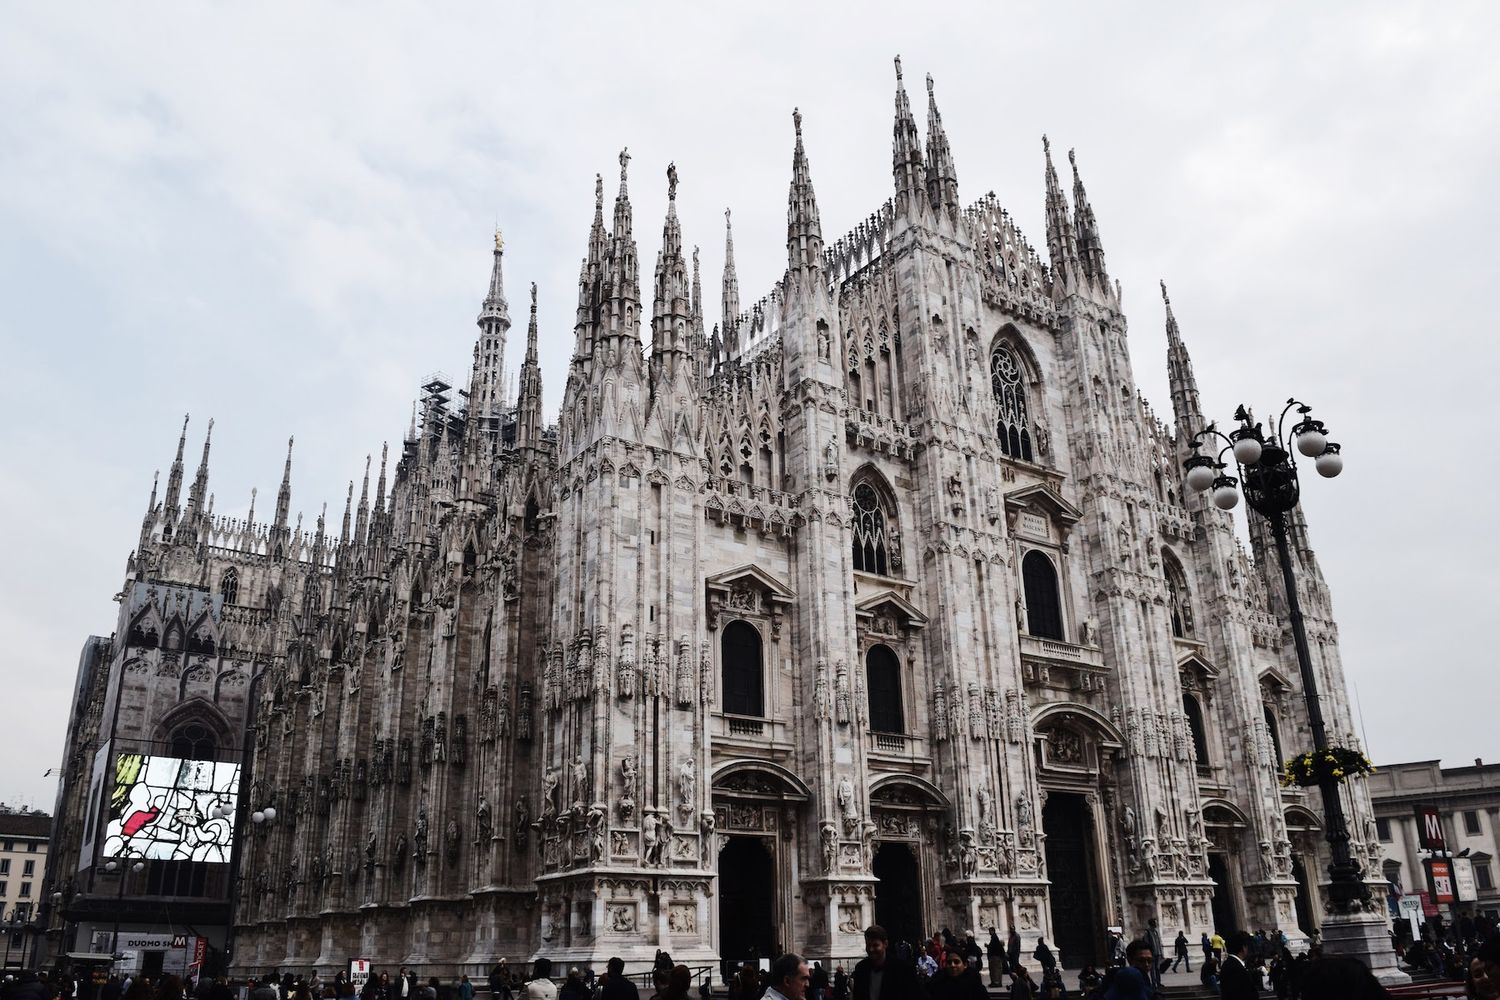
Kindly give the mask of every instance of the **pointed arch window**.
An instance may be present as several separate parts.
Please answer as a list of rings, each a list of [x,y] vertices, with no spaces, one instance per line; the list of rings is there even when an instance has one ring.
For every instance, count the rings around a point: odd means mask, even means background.
[[[1064,640],[1057,572],[1052,562],[1042,551],[1033,550],[1024,557],[1022,564],[1023,586],[1026,604],[1028,630],[1031,635],[1040,638]]]
[[[747,716],[759,718],[764,716],[762,642],[759,631],[747,621],[738,620],[728,624],[723,631],[721,642],[723,709],[725,714]]]
[[[1201,705],[1192,694],[1183,693],[1183,708],[1195,752],[1199,765],[1205,766],[1209,765],[1208,747],[1204,719]]]
[[[1012,458],[1033,462],[1033,434],[1026,391],[1024,373],[1011,346],[1002,342],[994,348],[991,358],[991,386],[997,409],[996,433],[1003,453]]]
[[[237,603],[239,584],[237,572],[234,568],[230,568],[222,576],[220,582],[220,593],[224,604],[232,605]]]
[[[190,722],[178,727],[172,734],[170,738],[171,755],[181,760],[213,760],[217,747],[217,741],[211,730],[200,722]]]
[[[853,496],[854,529],[853,536],[853,564],[855,570],[880,575],[890,575],[889,533],[887,513],[880,493],[868,480],[855,485]]]
[[[1192,612],[1188,592],[1186,578],[1181,566],[1170,553],[1164,553],[1163,564],[1168,593],[1172,634],[1178,638],[1191,638],[1194,632]]]
[[[1283,752],[1278,723],[1269,705],[1264,707],[1264,719],[1274,755],[1274,764],[1281,765],[1286,759]]]
[[[866,672],[870,728],[872,732],[900,734],[905,732],[900,664],[896,655],[887,645],[877,644],[868,651],[866,658]]]

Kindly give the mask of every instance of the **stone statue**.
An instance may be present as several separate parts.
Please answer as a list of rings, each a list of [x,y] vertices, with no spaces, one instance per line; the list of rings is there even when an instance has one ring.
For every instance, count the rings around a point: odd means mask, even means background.
[[[364,849],[365,863],[365,867],[367,871],[373,870],[375,864],[377,849],[377,835],[373,830],[368,833]]]
[[[590,857],[592,861],[598,862],[605,856],[605,813],[603,807],[595,806],[589,810],[588,824]]]
[[[456,819],[450,818],[445,828],[445,855],[450,864],[455,863],[459,856],[461,833],[459,825]]]
[[[688,822],[695,811],[696,775],[693,757],[687,757],[679,767],[677,776],[678,798],[678,811],[682,815],[684,823]]]
[[[837,800],[842,818],[845,835],[852,836],[857,832],[859,824],[859,814],[858,805],[855,799],[854,787],[848,776],[840,779],[837,789]]]
[[[1015,805],[1016,811],[1016,821],[1018,829],[1029,829],[1032,825],[1032,805],[1024,793],[1017,794]]]
[[[709,867],[714,855],[716,821],[712,811],[706,810],[700,814],[700,866],[704,868]]]
[[[526,843],[529,829],[529,810],[525,798],[517,798],[513,807],[514,819],[514,826],[513,830],[515,841],[518,847],[524,847]]]
[[[490,807],[485,796],[481,793],[476,810],[476,821],[477,843],[482,845],[491,840],[494,834]]]
[[[837,834],[834,824],[826,822],[821,825],[820,832],[820,837],[824,869],[825,874],[833,874],[837,867],[838,855]]]
[[[630,822],[633,818],[636,806],[634,797],[638,778],[638,765],[633,754],[627,754],[621,762],[621,796],[619,802],[619,814],[622,822]]]
[[[425,803],[419,807],[416,820],[415,831],[413,839],[414,851],[413,857],[419,864],[424,863],[428,848],[428,829],[429,823]]]
[[[575,757],[572,767],[572,776],[574,800],[573,805],[575,810],[582,810],[589,798],[588,785],[588,770],[582,759],[581,755]]]
[[[658,818],[654,812],[646,812],[643,823],[643,863],[650,865],[659,865],[661,860],[660,824]]]
[[[837,480],[839,473],[839,454],[836,441],[830,438],[825,447],[823,454],[824,476],[830,482]]]
[[[548,767],[543,776],[542,806],[540,815],[542,823],[546,824],[555,818],[558,812],[558,789],[560,781],[560,776],[556,767]]]
[[[993,817],[993,798],[988,788],[980,788],[976,794],[978,813],[977,825],[980,843],[989,844],[993,841],[995,831]]]

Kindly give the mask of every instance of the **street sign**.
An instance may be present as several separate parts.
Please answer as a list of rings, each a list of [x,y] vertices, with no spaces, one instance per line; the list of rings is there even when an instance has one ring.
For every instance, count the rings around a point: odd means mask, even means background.
[[[187,935],[173,935],[171,942],[171,948],[176,949],[185,949],[187,946]]]
[[[1442,827],[1441,813],[1436,806],[1419,805],[1415,808],[1419,847],[1424,850],[1437,851],[1447,851]]]
[[[1423,922],[1423,902],[1421,897],[1417,895],[1407,895],[1400,898],[1399,907],[1401,916],[1409,921],[1411,931],[1414,937],[1420,936],[1420,927]]]
[[[1475,878],[1472,859],[1465,857],[1452,858],[1455,887],[1458,901],[1463,902],[1477,901],[1478,897],[1477,884]]]
[[[1457,899],[1454,883],[1453,868],[1449,859],[1432,858],[1424,862],[1428,878],[1432,901],[1440,906],[1454,903]]]

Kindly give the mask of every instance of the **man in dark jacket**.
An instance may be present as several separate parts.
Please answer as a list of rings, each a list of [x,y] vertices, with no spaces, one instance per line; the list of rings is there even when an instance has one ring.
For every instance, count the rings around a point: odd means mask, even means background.
[[[1019,963],[1022,946],[1021,938],[1015,927],[1011,926],[1008,931],[1006,951],[1007,969],[1014,969]]]
[[[609,959],[600,996],[603,1000],[639,1000],[639,991],[635,984],[624,976],[624,962],[619,956]]]
[[[865,930],[866,957],[857,964],[853,972],[853,1000],[902,1000],[923,995],[923,990],[914,966],[899,962],[889,952],[889,939],[886,931],[878,925],[872,925]]]
[[[1255,1000],[1259,995],[1258,977],[1248,969],[1247,962],[1251,946],[1251,938],[1247,933],[1240,931],[1232,935],[1226,944],[1226,953],[1220,973],[1220,991],[1222,1000]]]

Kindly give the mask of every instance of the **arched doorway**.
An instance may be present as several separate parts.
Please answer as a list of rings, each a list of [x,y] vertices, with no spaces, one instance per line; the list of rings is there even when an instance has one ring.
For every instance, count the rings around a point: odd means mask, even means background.
[[[876,922],[888,932],[892,941],[906,941],[918,944],[926,938],[922,923],[922,901],[920,867],[911,845],[903,842],[877,842],[872,870],[879,882],[876,890],[875,909]]]
[[[1215,932],[1226,937],[1239,927],[1233,900],[1227,856],[1220,852],[1210,852],[1208,856],[1208,873],[1215,883],[1215,888],[1212,903],[1212,915]]]
[[[1317,928],[1313,918],[1310,904],[1311,892],[1305,863],[1302,856],[1298,856],[1293,859],[1292,867],[1297,886],[1297,891],[1295,899],[1295,909],[1298,926],[1304,933],[1310,934]]]
[[[728,836],[718,859],[719,883],[719,953],[724,962],[742,962],[748,959],[775,958],[779,942],[776,925],[776,879],[773,858],[764,841],[757,837]]]
[[[1093,819],[1082,794],[1055,792],[1048,794],[1042,817],[1046,841],[1045,847],[1047,874],[1051,881],[1050,898],[1054,943],[1068,967],[1076,968],[1087,962],[1099,962],[1104,958],[1100,945],[1103,923],[1099,918]]]

